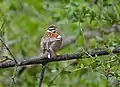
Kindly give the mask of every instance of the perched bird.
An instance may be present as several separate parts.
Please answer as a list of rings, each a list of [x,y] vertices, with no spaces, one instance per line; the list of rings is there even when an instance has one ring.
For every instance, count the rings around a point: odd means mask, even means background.
[[[47,29],[43,37],[42,37],[40,45],[41,45],[42,51],[43,54],[47,53],[47,57],[50,58],[54,58],[56,56],[56,52],[60,47],[62,43],[62,36],[60,35],[58,30],[56,26],[54,25],[50,25]]]

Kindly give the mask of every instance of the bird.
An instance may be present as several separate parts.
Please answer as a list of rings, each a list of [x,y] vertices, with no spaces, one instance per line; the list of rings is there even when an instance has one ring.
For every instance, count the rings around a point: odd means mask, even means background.
[[[56,51],[58,51],[62,44],[62,37],[58,30],[58,28],[54,25],[49,25],[51,26],[47,26],[49,27],[47,28],[45,33],[41,39],[41,43],[40,43],[42,51],[43,54],[47,53],[47,57],[50,59],[51,58],[55,58],[56,56]]]

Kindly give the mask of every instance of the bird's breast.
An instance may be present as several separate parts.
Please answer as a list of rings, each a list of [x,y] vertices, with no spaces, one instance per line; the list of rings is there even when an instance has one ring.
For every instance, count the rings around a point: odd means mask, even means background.
[[[47,36],[51,38],[57,38],[59,35],[60,34],[48,32],[48,35]]]

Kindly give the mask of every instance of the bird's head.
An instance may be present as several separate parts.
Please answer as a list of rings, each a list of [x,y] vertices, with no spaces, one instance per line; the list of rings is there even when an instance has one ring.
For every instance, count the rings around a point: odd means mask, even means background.
[[[48,33],[57,33],[57,27],[54,25],[50,25],[47,30]]]

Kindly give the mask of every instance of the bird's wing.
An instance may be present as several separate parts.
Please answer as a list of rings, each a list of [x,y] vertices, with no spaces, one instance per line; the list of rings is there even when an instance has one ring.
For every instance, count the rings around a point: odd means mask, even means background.
[[[55,40],[51,43],[50,48],[53,49],[54,52],[57,51],[60,47],[62,43],[62,39],[57,40],[59,39]]]
[[[42,36],[40,45],[43,53],[45,53],[46,49],[46,44],[44,36],[43,38]]]

